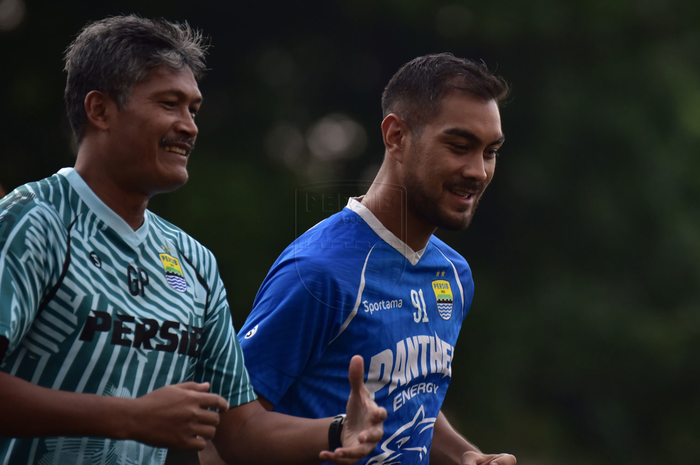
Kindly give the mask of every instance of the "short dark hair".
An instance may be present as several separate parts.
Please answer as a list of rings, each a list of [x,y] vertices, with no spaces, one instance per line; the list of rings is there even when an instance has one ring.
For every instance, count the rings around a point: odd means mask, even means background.
[[[491,73],[485,63],[480,63],[456,57],[449,52],[418,57],[407,63],[391,78],[382,95],[383,118],[392,113],[397,114],[407,125],[411,131],[420,134],[424,125],[439,113],[441,100],[449,91],[456,90],[467,92],[485,100],[495,100],[500,106],[511,90],[504,79]]]
[[[70,123],[78,143],[82,142],[87,118],[84,106],[84,101],[88,93],[94,90],[106,93],[115,101],[119,110],[125,106],[135,85],[147,79],[152,71],[159,66],[165,66],[180,71],[188,67],[198,81],[202,78],[206,69],[204,61],[209,42],[200,31],[192,29],[188,23],[172,23],[163,19],[157,20],[146,19],[135,15],[109,17],[86,25],[65,52],[65,70],[67,74],[67,81],[64,95]]]

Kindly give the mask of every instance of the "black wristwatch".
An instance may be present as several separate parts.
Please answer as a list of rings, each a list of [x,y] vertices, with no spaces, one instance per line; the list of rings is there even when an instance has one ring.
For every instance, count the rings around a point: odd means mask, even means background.
[[[342,442],[341,438],[343,425],[345,420],[346,416],[345,414],[341,414],[334,417],[329,427],[328,435],[329,445],[329,450],[332,451],[342,446]]]

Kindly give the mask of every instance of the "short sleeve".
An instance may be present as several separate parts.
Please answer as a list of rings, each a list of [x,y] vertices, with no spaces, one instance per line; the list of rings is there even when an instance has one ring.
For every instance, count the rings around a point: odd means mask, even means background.
[[[215,278],[210,288],[210,292],[206,318],[204,323],[202,351],[195,375],[196,382],[211,382],[210,391],[218,394],[225,398],[232,407],[247,403],[256,399],[244,361],[243,354],[231,320],[230,310],[224,286],[216,268],[215,262],[212,257],[212,274]]]
[[[6,355],[12,353],[29,331],[38,311],[43,298],[59,278],[67,249],[67,230],[56,213],[51,207],[36,200],[33,195],[27,192],[16,191],[0,200],[0,336],[5,337],[9,342]]]
[[[471,270],[467,262],[461,256],[454,252],[455,258],[455,262],[458,275],[461,285],[464,298],[464,306],[462,316],[462,321],[466,317],[471,307],[473,300],[475,288]]]
[[[338,334],[344,318],[347,314],[349,293],[340,291],[336,278],[337,274],[329,272],[327,263],[310,263],[289,257],[285,259],[284,254],[273,267],[258,292],[253,309],[241,331],[244,335],[241,342],[254,386],[257,392],[272,403],[277,404],[292,384],[305,370],[320,360],[331,341]]]

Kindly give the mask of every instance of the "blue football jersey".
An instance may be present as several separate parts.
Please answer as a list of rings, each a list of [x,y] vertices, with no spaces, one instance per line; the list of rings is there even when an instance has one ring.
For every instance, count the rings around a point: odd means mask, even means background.
[[[252,383],[258,393],[270,401],[278,412],[310,418],[328,417],[344,412],[349,394],[348,367],[352,355],[359,354],[364,357],[366,386],[377,403],[387,409],[388,417],[384,424],[384,436],[374,451],[362,462],[367,464],[428,463],[433,429],[450,381],[457,337],[473,298],[473,281],[469,266],[461,256],[434,236],[422,251],[414,252],[383,226],[371,212],[354,198],[346,208],[307,231],[287,248],[274,264],[258,292],[253,309],[240,334],[245,334],[241,342]]]

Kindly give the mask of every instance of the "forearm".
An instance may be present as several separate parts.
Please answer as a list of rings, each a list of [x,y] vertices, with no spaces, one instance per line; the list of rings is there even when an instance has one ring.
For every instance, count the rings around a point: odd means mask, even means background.
[[[131,408],[132,399],[128,399],[62,391],[45,388],[38,386],[6,373],[0,372],[0,417],[13,420],[0,422],[0,436],[9,437],[76,436],[87,436],[123,439],[128,437],[130,428],[129,415],[123,414]]]
[[[440,412],[435,423],[430,455],[430,463],[436,465],[461,464],[463,453],[469,451],[480,452],[478,448],[455,430],[447,420],[442,412]]]
[[[319,419],[306,419],[269,412],[262,407],[259,402],[255,401],[231,409],[222,416],[213,442],[221,458],[228,464],[307,464],[320,462],[319,455],[321,451],[328,450],[328,430],[331,422],[331,418]]]

